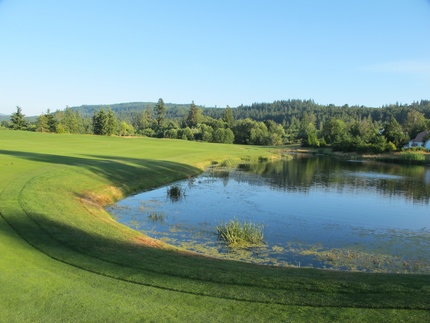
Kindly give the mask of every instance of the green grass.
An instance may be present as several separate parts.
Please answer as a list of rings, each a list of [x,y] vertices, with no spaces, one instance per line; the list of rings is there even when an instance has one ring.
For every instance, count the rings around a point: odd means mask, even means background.
[[[270,155],[264,148],[144,138],[127,139],[78,135],[58,135],[0,130],[0,322],[66,322],[191,321],[247,321],[252,317],[254,321],[429,321],[430,277],[426,275],[398,275],[353,273],[306,269],[269,267],[202,257],[151,239],[116,222],[101,207],[135,192],[149,189],[198,174],[204,166],[214,161],[235,160]]]
[[[233,219],[226,223],[223,223],[217,226],[218,237],[226,242],[229,246],[235,246],[246,247],[259,245],[263,244],[263,225],[255,224],[251,222],[246,222],[240,223],[237,219]]]
[[[401,159],[407,161],[425,161],[425,156],[423,153],[415,152],[402,152],[400,155]]]

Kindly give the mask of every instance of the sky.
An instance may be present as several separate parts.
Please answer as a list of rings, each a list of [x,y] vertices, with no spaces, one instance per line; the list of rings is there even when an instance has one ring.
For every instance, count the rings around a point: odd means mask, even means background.
[[[356,1],[334,0],[303,0],[299,1],[279,0],[121,0],[0,0],[0,114],[12,114],[19,105],[24,114],[29,116],[85,104],[110,104],[126,102],[156,102],[159,98],[172,103],[195,103],[202,106],[232,107],[260,102],[294,99],[311,99],[320,104],[380,106],[397,102],[407,104],[424,99],[430,99],[430,0],[366,0]]]

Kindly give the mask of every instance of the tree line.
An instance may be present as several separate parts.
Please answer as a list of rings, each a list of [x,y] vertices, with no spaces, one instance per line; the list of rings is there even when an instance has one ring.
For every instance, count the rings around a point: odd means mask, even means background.
[[[219,143],[229,143],[261,145],[279,145],[297,143],[312,147],[323,147],[328,146],[341,151],[380,152],[400,149],[411,139],[424,130],[430,130],[430,101],[424,100],[407,105],[396,104],[384,106],[380,108],[371,108],[360,106],[350,106],[319,105],[311,100],[296,100],[276,101],[272,103],[255,103],[249,106],[240,106],[236,108],[206,108],[192,103],[188,105],[166,104],[161,98],[155,103],[132,103],[116,105],[112,108],[108,106],[85,106],[43,113],[34,122],[27,122],[21,108],[17,106],[17,111],[12,115],[10,121],[2,121],[2,127],[11,129],[61,133],[88,133],[98,135],[141,136],[201,141]]]

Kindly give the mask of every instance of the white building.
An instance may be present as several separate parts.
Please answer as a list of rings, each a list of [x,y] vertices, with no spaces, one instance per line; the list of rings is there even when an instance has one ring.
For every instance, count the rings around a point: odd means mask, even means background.
[[[427,149],[430,149],[430,138],[426,139],[428,140],[423,140],[428,136],[429,132],[427,131],[423,131],[416,136],[416,138],[412,139],[407,146],[404,147],[406,148],[419,147],[423,147]]]

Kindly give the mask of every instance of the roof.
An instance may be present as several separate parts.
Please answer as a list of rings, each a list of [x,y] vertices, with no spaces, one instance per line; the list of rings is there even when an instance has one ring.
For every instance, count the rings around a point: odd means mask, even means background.
[[[426,130],[422,132],[417,135],[412,141],[413,142],[423,142],[425,137],[428,135],[428,131]]]

